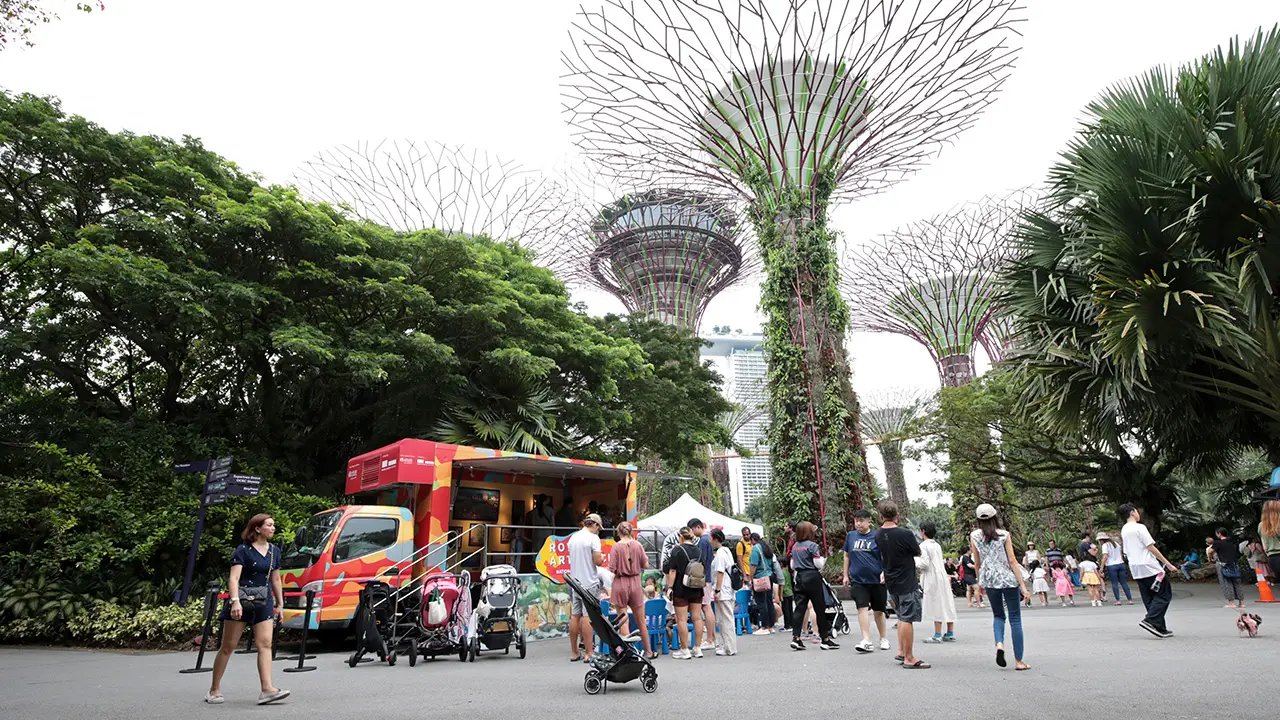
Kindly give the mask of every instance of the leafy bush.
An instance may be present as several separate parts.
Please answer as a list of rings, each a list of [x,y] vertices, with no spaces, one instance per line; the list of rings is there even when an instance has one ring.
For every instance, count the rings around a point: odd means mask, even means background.
[[[82,612],[64,621],[52,621],[43,616],[18,619],[0,626],[0,640],[15,642],[69,642],[97,646],[130,646],[142,644],[153,646],[172,646],[184,644],[201,631],[202,607],[200,603],[191,603],[184,607],[173,605],[144,606],[136,611],[112,602],[96,602]]]

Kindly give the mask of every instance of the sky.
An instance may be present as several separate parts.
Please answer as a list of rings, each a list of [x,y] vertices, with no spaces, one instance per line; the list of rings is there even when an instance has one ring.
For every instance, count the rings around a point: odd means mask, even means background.
[[[109,0],[105,11],[82,15],[70,0],[42,0],[63,19],[34,30],[35,48],[11,46],[0,53],[0,88],[59,97],[65,109],[116,131],[201,138],[206,146],[271,182],[287,183],[299,165],[325,148],[362,141],[407,139],[465,144],[533,168],[551,168],[573,152],[570,133],[561,113],[560,53],[568,44],[567,30],[580,3],[561,0],[458,2],[434,0]],[[1238,36],[1278,22],[1275,0],[1227,0],[1210,5],[1192,0],[1026,0],[1020,52],[1014,70],[999,98],[974,125],[919,173],[882,194],[835,208],[831,222],[846,242],[859,243],[904,223],[945,211],[961,202],[1040,182],[1079,125],[1084,106],[1108,86],[1157,65],[1187,62]],[[901,386],[937,387],[936,372],[926,350],[907,338],[853,332],[848,341],[858,392]],[[723,292],[707,309],[703,328],[727,323],[751,333],[759,328],[757,283]],[[622,312],[621,303],[603,293],[574,291],[593,313]],[[908,481],[914,491],[931,476],[927,466],[907,462]],[[979,349],[979,371],[989,366]]]

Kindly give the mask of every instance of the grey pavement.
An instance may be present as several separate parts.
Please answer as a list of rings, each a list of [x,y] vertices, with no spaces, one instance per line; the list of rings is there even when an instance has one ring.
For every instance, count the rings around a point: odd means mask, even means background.
[[[658,692],[647,696],[636,682],[611,688],[607,696],[587,696],[582,689],[584,666],[568,662],[567,640],[531,643],[528,659],[484,654],[473,664],[443,659],[409,668],[403,658],[395,667],[372,663],[349,669],[340,653],[320,655],[315,672],[287,675],[279,672],[287,663],[276,662],[276,684],[294,691],[292,697],[277,706],[256,707],[257,681],[252,656],[234,656],[224,684],[225,705],[203,705],[209,674],[179,675],[176,670],[194,663],[194,653],[136,653],[30,648],[0,648],[0,719],[209,718],[244,715],[268,718],[553,718],[610,716],[655,719],[714,713],[715,718],[841,717],[914,718],[1190,718],[1280,718],[1280,605],[1249,605],[1265,619],[1259,638],[1239,638],[1233,611],[1224,609],[1215,585],[1178,585],[1168,622],[1176,637],[1161,641],[1138,628],[1142,605],[1094,608],[1079,594],[1077,606],[1024,609],[1029,673],[995,667],[990,611],[959,607],[958,643],[940,646],[918,645],[917,654],[935,665],[930,670],[904,670],[892,661],[892,651],[860,656],[852,650],[856,635],[842,639],[842,650],[793,652],[785,635],[740,637],[740,655],[687,661],[660,658]]]

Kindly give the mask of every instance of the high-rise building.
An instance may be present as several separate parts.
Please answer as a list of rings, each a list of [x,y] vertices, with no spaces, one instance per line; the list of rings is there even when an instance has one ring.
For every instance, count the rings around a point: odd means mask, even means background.
[[[770,416],[765,408],[767,368],[762,335],[711,335],[703,338],[712,344],[702,349],[702,360],[711,362],[724,379],[724,395],[746,413],[746,420],[736,427],[734,438],[737,444],[751,451],[751,457],[742,457],[732,449],[716,449],[713,454],[714,458],[725,463],[728,471],[731,506],[735,513],[741,513],[751,501],[767,492],[772,476],[766,433]]]

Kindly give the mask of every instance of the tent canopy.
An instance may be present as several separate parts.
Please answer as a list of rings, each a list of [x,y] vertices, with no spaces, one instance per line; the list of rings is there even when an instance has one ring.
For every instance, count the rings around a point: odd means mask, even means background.
[[[667,536],[685,526],[690,519],[698,518],[707,526],[708,530],[718,528],[722,529],[727,537],[739,537],[744,526],[749,528],[755,533],[763,535],[763,527],[757,524],[741,521],[710,510],[686,493],[668,507],[660,512],[638,521],[637,525],[640,530],[656,530]]]

